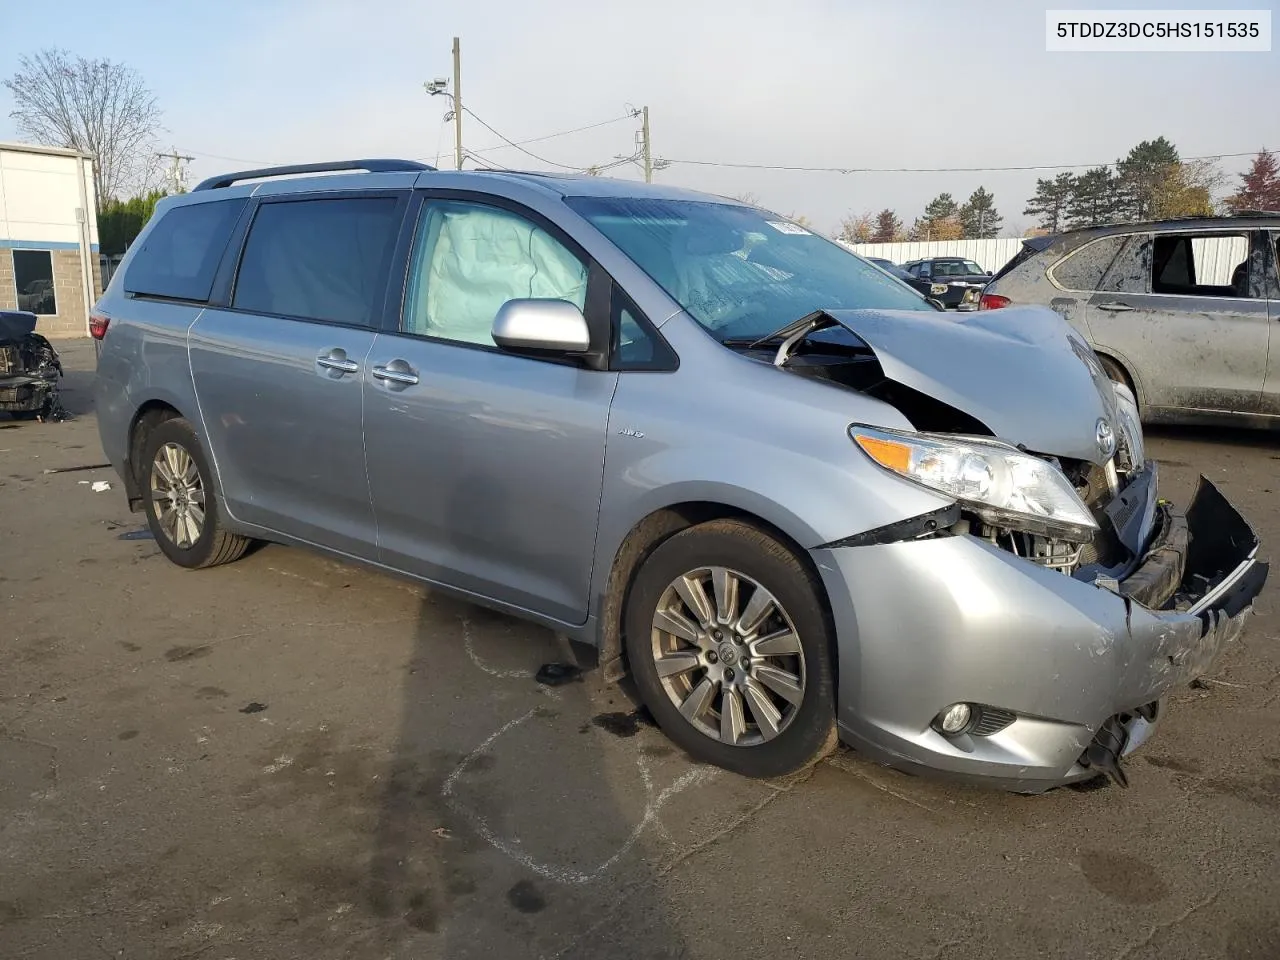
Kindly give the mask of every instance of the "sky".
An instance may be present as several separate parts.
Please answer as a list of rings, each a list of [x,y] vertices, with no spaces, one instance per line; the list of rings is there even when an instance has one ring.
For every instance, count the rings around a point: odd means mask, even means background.
[[[123,61],[141,73],[165,111],[161,147],[193,156],[187,180],[261,164],[375,156],[416,158],[451,166],[453,129],[442,122],[448,99],[426,95],[423,82],[452,73],[452,37],[461,38],[463,104],[509,140],[520,141],[624,116],[630,108],[649,105],[654,155],[665,159],[839,167],[999,167],[1112,162],[1140,140],[1166,135],[1186,158],[1280,147],[1280,111],[1259,108],[1280,88],[1280,53],[1046,53],[1044,9],[1169,8],[1173,3],[994,0],[729,0],[648,0],[640,5],[580,0],[498,0],[452,4],[402,0],[223,0],[215,4],[63,0],[55,6],[0,0],[0,76],[12,76],[20,56],[54,45],[79,55]],[[892,207],[908,225],[943,190],[962,201],[980,184],[993,193],[1009,236],[1034,224],[1022,211],[1036,181],[1059,171],[846,174],[734,169],[674,162],[654,179],[725,195],[751,194],[763,205],[834,231],[843,215]],[[639,120],[627,120],[525,146],[545,161],[583,168],[634,153]],[[508,147],[464,113],[464,146],[496,164],[525,169],[560,169]],[[0,140],[18,139],[9,93],[0,88]],[[1268,8],[1258,0],[1202,1],[1177,7]],[[643,172],[628,163],[609,174],[636,180]],[[1246,157],[1221,164],[1231,175],[1248,168]]]

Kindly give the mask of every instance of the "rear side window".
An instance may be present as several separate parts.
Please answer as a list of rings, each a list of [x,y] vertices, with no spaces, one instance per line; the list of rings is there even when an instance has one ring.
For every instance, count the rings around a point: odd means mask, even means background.
[[[123,280],[126,293],[200,302],[208,301],[218,266],[236,222],[248,200],[242,198],[177,206],[167,211],[145,237],[140,248],[134,254]]]
[[[1249,275],[1249,239],[1243,234],[1202,235],[1168,234],[1154,237],[1152,260],[1152,292],[1182,295],[1228,297],[1246,297],[1250,296]]]
[[[1100,292],[1115,293],[1144,294],[1148,292],[1151,269],[1151,237],[1145,233],[1127,236],[1123,247],[1115,257],[1103,277],[1098,287]]]
[[[1075,291],[1093,291],[1098,290],[1103,277],[1125,242],[1125,236],[1108,236],[1087,243],[1070,254],[1051,269],[1051,278],[1063,289]]]
[[[249,231],[238,272],[232,304],[235,309],[295,318],[362,326],[375,325],[383,300],[388,266],[399,223],[399,201],[393,197],[363,197],[266,202],[259,207]]]

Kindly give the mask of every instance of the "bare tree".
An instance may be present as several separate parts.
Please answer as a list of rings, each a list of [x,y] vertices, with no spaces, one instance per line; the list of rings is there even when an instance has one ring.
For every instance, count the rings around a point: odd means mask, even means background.
[[[842,219],[836,239],[849,243],[863,243],[870,242],[875,234],[876,226],[875,215],[869,211],[859,214],[849,213]]]
[[[20,58],[17,73],[2,82],[14,98],[14,108],[10,115],[23,135],[43,144],[80,150],[93,156],[96,199],[99,209],[107,199],[146,188],[156,172],[154,143],[162,115],[155,98],[138,73],[126,65],[103,59],[73,57],[63,49],[51,48]]]

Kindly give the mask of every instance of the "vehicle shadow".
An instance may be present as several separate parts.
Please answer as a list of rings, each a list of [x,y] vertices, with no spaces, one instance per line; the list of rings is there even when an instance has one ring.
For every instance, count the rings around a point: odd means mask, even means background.
[[[1179,426],[1164,424],[1152,424],[1143,426],[1144,435],[1148,441],[1154,439],[1170,442],[1180,442],[1218,444],[1261,449],[1280,449],[1280,433],[1273,429],[1241,427],[1203,426]]]
[[[685,947],[664,921],[645,829],[648,819],[643,783],[635,775],[635,743],[606,734],[591,722],[610,696],[590,676],[554,687],[538,684],[533,676],[543,663],[572,655],[565,640],[501,614],[430,594],[421,601],[412,649],[400,691],[400,722],[379,803],[366,889],[368,912],[377,919],[370,955],[503,958],[579,956],[593,926],[618,905],[619,891],[626,888],[628,913],[638,910],[647,918],[643,957],[683,956]]]

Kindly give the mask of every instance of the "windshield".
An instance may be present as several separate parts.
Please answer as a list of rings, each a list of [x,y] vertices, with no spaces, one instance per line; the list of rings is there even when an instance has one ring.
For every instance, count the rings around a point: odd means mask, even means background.
[[[627,198],[568,197],[565,201],[614,243],[705,328],[720,340],[760,338],[815,310],[869,308],[933,311],[933,307],[907,286],[838,245],[786,220],[772,219],[761,210],[728,203]]]
[[[937,261],[933,264],[932,273],[933,277],[946,276],[982,275],[983,271],[974,261],[963,260],[965,261]]]

